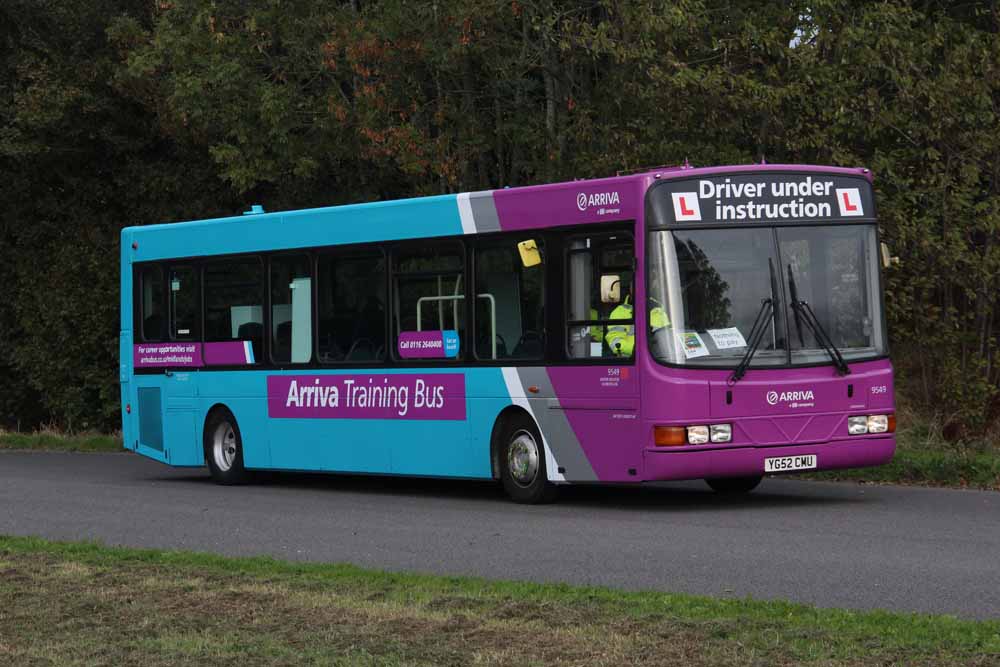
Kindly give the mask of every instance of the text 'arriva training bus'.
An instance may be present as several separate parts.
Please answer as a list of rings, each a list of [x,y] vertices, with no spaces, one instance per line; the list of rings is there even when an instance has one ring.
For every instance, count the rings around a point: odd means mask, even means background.
[[[125,448],[173,466],[207,466],[219,483],[243,482],[252,470],[315,471],[499,479],[513,500],[546,501],[560,484],[705,479],[716,491],[749,492],[765,474],[877,465],[890,461],[895,449],[894,389],[882,302],[880,247],[869,170],[793,165],[755,165],[708,168],[672,168],[613,178],[275,213],[254,209],[239,217],[123,229],[120,379]]]

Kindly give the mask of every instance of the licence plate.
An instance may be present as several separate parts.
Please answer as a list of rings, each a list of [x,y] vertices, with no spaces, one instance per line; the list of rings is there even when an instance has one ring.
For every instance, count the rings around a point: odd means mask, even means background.
[[[779,457],[765,458],[764,463],[764,473],[771,473],[800,470],[817,469],[817,456],[813,454],[802,455]]]

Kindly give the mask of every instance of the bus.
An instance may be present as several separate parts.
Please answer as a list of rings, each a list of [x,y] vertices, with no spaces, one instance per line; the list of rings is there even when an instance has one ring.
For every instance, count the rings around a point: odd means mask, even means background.
[[[701,168],[669,167],[609,178],[281,212],[266,212],[258,205],[236,217],[125,228],[121,234],[120,382],[124,447],[171,466],[205,467],[219,484],[244,483],[258,470],[300,471],[498,480],[514,502],[550,501],[561,485],[703,479],[718,493],[749,493],[764,476],[884,464],[895,451],[894,394],[881,284],[885,245],[880,243],[870,171],[860,168],[760,164]]]

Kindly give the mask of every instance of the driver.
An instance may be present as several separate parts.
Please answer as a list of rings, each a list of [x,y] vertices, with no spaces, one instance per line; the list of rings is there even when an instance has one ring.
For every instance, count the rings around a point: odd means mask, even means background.
[[[605,339],[613,354],[620,357],[631,357],[634,350],[634,325],[623,325],[608,325]],[[631,284],[624,300],[610,313],[609,320],[632,320],[634,316],[633,307],[631,302],[633,289]],[[651,333],[670,325],[670,321],[664,309],[658,304],[649,309],[649,324]]]

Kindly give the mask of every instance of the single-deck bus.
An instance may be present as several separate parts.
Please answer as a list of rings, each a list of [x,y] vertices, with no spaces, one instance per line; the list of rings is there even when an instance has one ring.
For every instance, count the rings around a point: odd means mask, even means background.
[[[239,217],[127,228],[121,234],[120,380],[124,447],[172,466],[208,466],[214,479],[224,484],[242,483],[253,470],[316,471],[497,479],[516,502],[541,502],[562,484],[702,479],[719,492],[749,492],[766,474],[877,465],[889,461],[895,449],[893,381],[882,302],[881,256],[870,172],[866,169],[789,165],[676,167],[611,178],[284,212],[263,212],[258,205]]]

